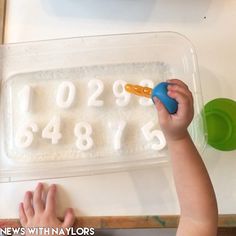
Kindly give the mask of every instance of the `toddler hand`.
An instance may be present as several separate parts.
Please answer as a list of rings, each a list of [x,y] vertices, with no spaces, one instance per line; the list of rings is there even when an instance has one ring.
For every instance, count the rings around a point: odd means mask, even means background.
[[[174,141],[182,139],[188,135],[187,127],[191,122],[193,118],[194,111],[193,106],[193,99],[192,94],[188,88],[186,84],[181,81],[176,79],[172,79],[167,82],[171,84],[168,86],[168,96],[174,99],[178,102],[178,111],[174,114],[169,114],[164,106],[159,99],[155,97],[154,100],[155,105],[158,111],[159,122],[163,132],[168,142],[169,141]]]
[[[36,188],[34,193],[28,191],[25,195],[23,203],[20,203],[19,210],[20,221],[22,225],[26,230],[26,235],[33,235],[28,233],[26,228],[34,228],[32,227],[41,228],[39,227],[48,228],[55,228],[62,229],[72,227],[75,219],[74,213],[72,209],[67,209],[65,215],[63,223],[57,218],[56,213],[56,185],[51,185],[46,196],[46,200],[43,200],[45,193],[44,187],[42,183],[39,183]]]

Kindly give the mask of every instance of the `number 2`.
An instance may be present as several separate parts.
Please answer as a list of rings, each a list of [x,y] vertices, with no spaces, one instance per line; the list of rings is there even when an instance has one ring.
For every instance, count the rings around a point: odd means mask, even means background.
[[[96,87],[96,89],[92,95],[90,97],[88,101],[88,106],[92,106],[99,107],[104,105],[104,101],[100,100],[97,100],[98,98],[102,93],[104,89],[104,85],[101,80],[95,79],[91,80],[90,80],[88,84],[88,87],[91,89],[95,87]]]

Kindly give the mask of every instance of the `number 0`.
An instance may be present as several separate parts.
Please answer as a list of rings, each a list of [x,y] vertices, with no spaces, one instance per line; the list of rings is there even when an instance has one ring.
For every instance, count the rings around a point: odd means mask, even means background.
[[[75,86],[72,82],[68,81],[65,81],[61,83],[58,88],[56,100],[57,105],[61,108],[65,108],[64,109],[71,107],[71,106],[73,103],[75,98],[76,90]]]

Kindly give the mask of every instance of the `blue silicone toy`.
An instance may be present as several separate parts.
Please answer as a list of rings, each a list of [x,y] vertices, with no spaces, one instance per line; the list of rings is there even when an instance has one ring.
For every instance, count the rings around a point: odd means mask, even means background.
[[[171,115],[172,114],[176,113],[178,108],[178,104],[176,100],[172,98],[167,95],[168,90],[167,89],[168,83],[166,82],[162,82],[157,85],[157,87],[156,85],[152,91],[152,95],[151,96],[153,101],[154,96],[155,97],[156,97],[163,103],[165,107],[168,111]]]

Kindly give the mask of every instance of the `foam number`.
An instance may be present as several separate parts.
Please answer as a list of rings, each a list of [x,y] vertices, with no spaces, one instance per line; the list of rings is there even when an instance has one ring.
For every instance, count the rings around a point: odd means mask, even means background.
[[[98,98],[102,93],[104,90],[104,85],[102,81],[97,79],[94,79],[89,81],[88,86],[90,89],[94,89],[95,87],[95,90],[93,94],[92,94],[88,100],[88,106],[91,106],[100,107],[104,105],[104,101],[100,100],[98,100]]]
[[[150,121],[141,128],[142,131],[144,136],[147,141],[153,141],[155,139],[159,142],[157,143],[153,143],[151,146],[152,149],[155,150],[159,150],[163,149],[166,145],[166,141],[162,131],[155,129],[156,130],[151,130],[153,129],[155,125],[153,121]]]
[[[19,95],[20,109],[24,112],[29,112],[31,110],[32,102],[32,94],[33,92],[31,86],[27,85],[26,84],[20,92],[19,91],[18,97]]]
[[[43,129],[42,134],[42,138],[49,139],[51,139],[51,143],[53,144],[57,144],[62,137],[62,135],[60,131],[61,121],[60,117],[58,116],[54,116],[49,122],[45,128]]]
[[[81,123],[77,123],[74,129],[74,134],[77,138],[76,142],[76,146],[79,150],[83,151],[87,151],[88,150],[92,147],[94,143],[92,138],[91,137],[93,130],[92,132],[92,128],[90,124],[86,122],[79,122]]]
[[[153,103],[151,99],[152,98],[148,98],[143,97],[139,98],[139,104],[143,106],[149,106],[153,105]],[[139,84],[140,86],[152,88],[154,87],[153,81],[149,80],[142,80]]]
[[[114,149],[116,150],[120,150],[121,148],[121,141],[123,134],[125,128],[127,124],[128,123],[124,121],[120,121],[117,131],[114,138]]]
[[[115,96],[117,99],[116,98],[116,103],[118,106],[122,106],[122,107],[126,106],[130,102],[131,94],[129,94],[129,93],[125,91],[125,85],[128,84],[124,81],[122,80],[118,80],[114,82],[113,87],[113,92]]]
[[[34,134],[32,133],[38,132],[38,126],[37,124],[33,122],[28,122],[30,123],[26,123],[23,127],[19,129],[16,135],[16,141],[15,143],[18,148],[26,148],[30,146],[31,146],[32,143],[34,138]]]
[[[71,107],[75,99],[76,91],[75,85],[72,82],[68,81],[63,81],[59,86],[57,91],[56,102],[59,107],[65,109]]]

